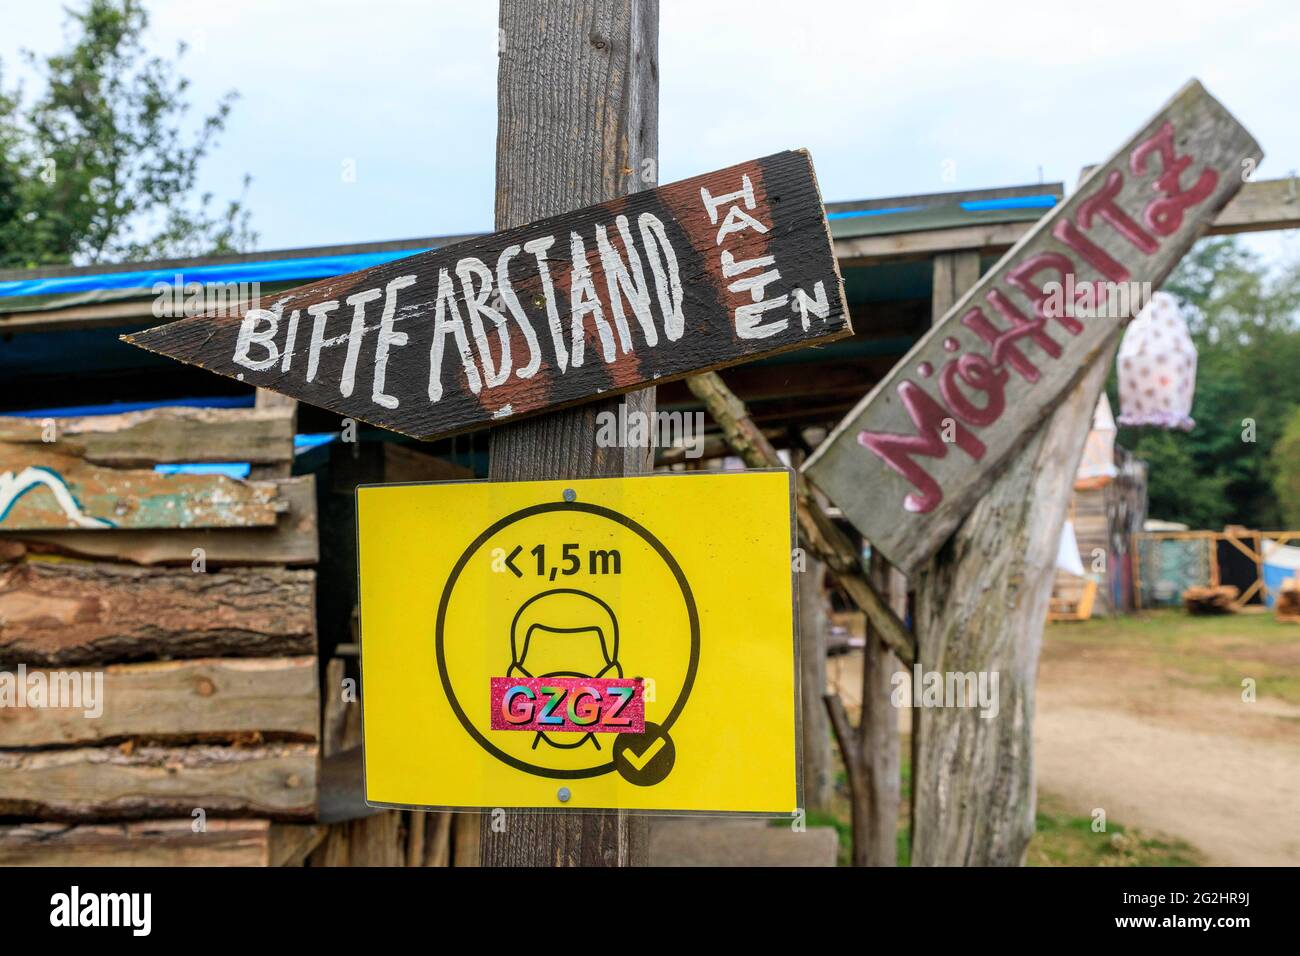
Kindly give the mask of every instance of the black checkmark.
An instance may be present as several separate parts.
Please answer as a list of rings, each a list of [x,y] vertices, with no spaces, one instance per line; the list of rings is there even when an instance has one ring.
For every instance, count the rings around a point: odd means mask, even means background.
[[[618,773],[629,782],[639,786],[652,786],[662,781],[671,771],[675,762],[675,746],[670,736],[660,725],[647,721],[644,726],[644,732],[639,734],[619,734],[613,750],[612,760]]]

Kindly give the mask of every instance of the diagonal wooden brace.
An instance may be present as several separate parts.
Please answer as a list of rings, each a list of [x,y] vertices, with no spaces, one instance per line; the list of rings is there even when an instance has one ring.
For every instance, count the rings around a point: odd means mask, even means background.
[[[908,666],[915,662],[916,638],[869,580],[856,548],[846,534],[832,522],[814,498],[804,477],[796,473],[796,515],[804,543],[814,555],[825,564],[851,599],[864,611],[879,638]],[[726,385],[717,373],[708,372],[687,378],[688,386],[722,428],[728,443],[734,452],[753,468],[787,468],[768,439],[750,417],[747,407]]]

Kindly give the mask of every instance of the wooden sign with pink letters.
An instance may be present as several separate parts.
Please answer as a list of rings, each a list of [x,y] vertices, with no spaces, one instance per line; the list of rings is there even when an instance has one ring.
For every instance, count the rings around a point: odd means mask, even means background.
[[[1258,164],[1262,154],[1253,137],[1194,79],[1106,162],[1091,172],[1071,197],[1051,211],[932,328],[844,420],[808,461],[804,471],[876,548],[906,573],[933,555],[991,485],[1000,467],[1049,415],[1194,243]],[[1087,113],[1079,110],[1071,121],[1078,134],[1087,133]]]

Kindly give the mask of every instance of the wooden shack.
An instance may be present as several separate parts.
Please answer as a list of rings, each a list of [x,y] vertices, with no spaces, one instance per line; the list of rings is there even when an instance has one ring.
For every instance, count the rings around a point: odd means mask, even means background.
[[[428,480],[487,474],[486,432],[419,445],[313,408],[283,403],[236,382],[123,345],[117,338],[198,308],[235,307],[311,280],[346,273],[467,237],[446,237],[94,267],[56,267],[0,273],[0,672],[102,673],[105,711],[93,720],[68,708],[0,708],[0,863],[379,863],[435,865],[476,860],[477,821],[467,815],[370,813],[361,801],[356,682],[354,488],[362,482]],[[797,455],[810,451],[818,430],[835,423],[911,348],[958,289],[964,290],[1065,195],[1061,184],[1034,185],[828,204],[828,216],[856,332],[849,339],[728,369],[724,377],[775,443]],[[1296,220],[1275,183],[1250,183],[1219,218],[1212,232],[1267,228]],[[659,388],[660,408],[696,412],[700,406],[683,383]],[[1116,551],[1117,532],[1132,521],[1132,509],[1119,521],[1105,520],[1104,545]],[[711,421],[705,457],[726,453]],[[1088,498],[1075,509],[1081,521],[1098,509]],[[1137,471],[1131,487],[1115,489],[1134,508]],[[680,451],[665,450],[662,461],[683,461]]]

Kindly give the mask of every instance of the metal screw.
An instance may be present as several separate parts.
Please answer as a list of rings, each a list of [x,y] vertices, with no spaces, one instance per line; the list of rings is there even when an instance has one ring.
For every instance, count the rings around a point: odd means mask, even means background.
[[[571,793],[568,787],[560,787],[557,793],[558,800],[562,803],[566,803],[570,800]]]
[[[572,489],[565,489],[563,493],[564,501],[569,502],[575,501],[577,496],[575,491]]]

